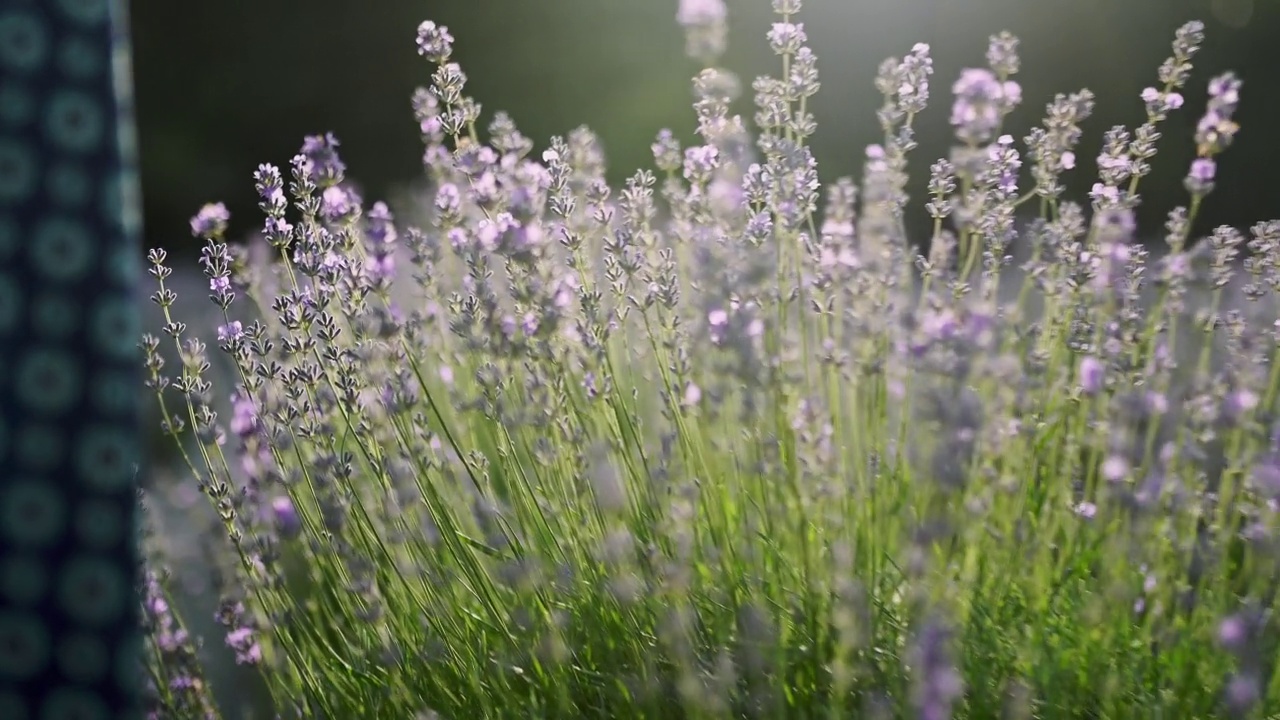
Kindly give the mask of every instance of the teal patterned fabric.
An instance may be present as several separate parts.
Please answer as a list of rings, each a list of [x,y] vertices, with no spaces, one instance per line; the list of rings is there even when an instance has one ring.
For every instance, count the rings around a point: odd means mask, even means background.
[[[0,0],[0,720],[89,720],[140,717],[134,513],[139,442],[138,317],[132,294],[139,277],[139,208],[126,15],[123,0]]]

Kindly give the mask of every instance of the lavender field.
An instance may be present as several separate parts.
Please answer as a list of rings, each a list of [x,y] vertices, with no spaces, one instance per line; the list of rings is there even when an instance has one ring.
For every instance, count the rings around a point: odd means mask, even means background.
[[[976,39],[972,68],[935,68],[927,44],[905,48],[875,73],[883,141],[867,148],[861,176],[822,184],[810,148],[820,49],[808,46],[801,0],[771,0],[778,19],[764,40],[778,57],[776,74],[748,81],[719,65],[729,39],[723,0],[682,0],[676,19],[703,71],[693,78],[695,145],[655,129],[651,163],[618,187],[605,182],[605,149],[586,127],[549,140],[525,138],[511,117],[473,101],[448,28],[423,21],[416,42],[430,81],[412,99],[423,142],[425,183],[387,200],[361,198],[332,135],[309,136],[286,166],[262,164],[254,175],[262,217],[233,219],[218,202],[199,208],[189,228],[204,248],[198,267],[176,267],[154,250],[145,354],[156,425],[176,450],[174,467],[155,466],[143,495],[149,526],[143,583],[152,718],[471,718],[475,717],[1266,718],[1280,713],[1275,607],[1280,546],[1280,362],[1280,220],[1237,228],[1196,223],[1203,199],[1247,179],[1219,177],[1217,160],[1242,129],[1232,120],[1245,88],[1231,71],[1192,65],[1205,28],[1194,20],[1181,27],[1139,98],[1147,120],[1135,127],[1093,127],[1094,96],[1078,87],[1055,96],[1036,127],[1006,127],[1022,100],[1017,39],[1006,32]],[[1177,143],[1197,148],[1165,227],[1136,227],[1134,212],[1157,150]],[[949,158],[916,157],[913,123],[927,112],[948,115],[956,142]],[[1193,136],[1161,135],[1173,113],[1193,116]],[[1088,196],[1068,197],[1065,177],[1097,176]],[[1084,133],[1105,137],[1098,158],[1076,157]],[[930,237],[908,236],[908,212],[932,218]],[[906,180],[927,173],[928,197],[908,198]],[[1187,107],[1183,92],[1207,85],[1207,106]]]

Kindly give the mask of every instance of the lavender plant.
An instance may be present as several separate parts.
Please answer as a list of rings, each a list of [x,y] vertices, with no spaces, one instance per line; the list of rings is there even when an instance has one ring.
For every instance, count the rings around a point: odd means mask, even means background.
[[[1055,96],[1042,123],[1017,140],[1004,121],[1021,100],[1017,38],[993,35],[984,67],[964,69],[951,89],[955,152],[929,166],[927,250],[908,242],[906,181],[916,118],[928,110],[934,68],[925,44],[879,66],[881,143],[868,148],[862,176],[821,186],[809,146],[819,74],[795,0],[772,0],[778,18],[767,35],[781,71],[753,82],[755,125],[732,111],[744,87],[719,61],[728,35],[723,0],[683,0],[677,18],[703,71],[694,78],[698,144],[685,148],[665,129],[653,144],[654,166],[611,188],[598,139],[582,127],[539,152],[502,112],[485,124],[445,27],[423,22],[417,51],[434,66],[431,85],[413,96],[432,194],[421,223],[397,223],[385,202],[365,203],[348,179],[333,136],[309,137],[286,171],[263,164],[255,174],[267,253],[227,243],[228,211],[208,204],[192,220],[213,302],[222,315],[215,348],[232,361],[235,387],[213,388],[209,348],[174,317],[164,251],[149,254],[164,335],[144,337],[150,386],[196,484],[217,510],[232,563],[221,584],[225,644],[267,679],[279,718],[637,717],[846,717],[987,718],[1260,717],[1280,710],[1275,618],[1280,497],[1279,361],[1280,221],[1194,234],[1200,203],[1216,188],[1216,159],[1235,138],[1240,81],[1229,73],[1212,78],[1185,183],[1187,203],[1168,212],[1167,252],[1157,261],[1135,239],[1134,210],[1168,116],[1182,109],[1203,25],[1186,23],[1142,100],[1145,122],[1108,130],[1087,203],[1067,200],[1063,183],[1095,101],[1087,90]],[[217,718],[192,642],[166,597],[163,548],[153,548],[143,580],[154,718]],[[1244,302],[1231,308],[1224,289],[1242,272]],[[167,374],[161,344],[177,347],[182,367]],[[1210,302],[1192,311],[1186,297],[1200,287]],[[232,411],[224,422],[213,406],[229,393]]]

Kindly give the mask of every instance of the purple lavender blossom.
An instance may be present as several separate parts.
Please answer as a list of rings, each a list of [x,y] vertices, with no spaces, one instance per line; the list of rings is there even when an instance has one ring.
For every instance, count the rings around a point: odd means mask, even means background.
[[[915,642],[913,666],[916,674],[914,696],[914,702],[919,720],[948,720],[952,715],[952,706],[962,696],[964,689],[963,680],[951,661],[949,643],[952,634],[937,621],[930,621],[924,626]]]
[[[956,130],[957,137],[963,141],[979,144],[989,141],[1001,121],[1005,104],[1015,104],[1021,96],[1020,86],[1014,81],[1000,81],[992,71],[984,68],[970,68],[964,70],[951,89],[956,98],[952,107],[950,122]]]
[[[680,0],[676,16],[676,22],[685,27],[695,27],[706,26],[726,21],[727,15],[727,10],[723,0]]]
[[[252,401],[245,394],[237,393],[231,396],[233,415],[230,425],[231,431],[239,437],[247,437],[255,432],[259,428],[256,410]]]
[[[447,27],[440,25],[428,20],[421,23],[417,29],[417,44],[419,54],[425,57],[431,62],[441,64],[447,62],[452,52],[452,47],[454,40]]]
[[[1228,72],[1215,77],[1209,83],[1209,101],[1205,112],[1196,127],[1196,138],[1199,154],[1203,157],[1208,157],[1223,151],[1231,144],[1240,127],[1231,119],[1238,105],[1241,83],[1234,73]]]
[[[1213,190],[1216,173],[1216,163],[1212,158],[1202,157],[1193,161],[1184,182],[1186,188],[1193,196],[1204,196]]]
[[[1042,699],[1081,713],[1245,713],[1267,699],[1259,657],[1275,643],[1268,615],[1277,587],[1260,572],[1273,563],[1280,498],[1280,424],[1274,417],[1280,297],[1280,222],[1199,232],[1197,216],[1236,128],[1239,80],[1215,77],[1185,184],[1191,198],[1167,215],[1165,259],[1141,244],[1136,211],[1169,113],[1179,108],[1203,26],[1184,24],[1150,89],[1140,125],[1105,128],[1089,195],[1072,198],[1062,173],[1094,171],[1080,160],[1094,97],[1087,90],[1053,96],[1038,127],[1021,136],[1009,121],[1021,101],[1019,40],[1007,32],[989,37],[985,68],[962,71],[948,113],[958,142],[948,159],[917,158],[917,132],[928,123],[933,58],[923,43],[879,66],[879,132],[858,178],[820,179],[814,147],[819,64],[793,0],[771,0],[776,16],[762,38],[776,54],[774,73],[746,82],[721,65],[728,27],[724,0],[681,0],[676,13],[696,70],[689,145],[664,129],[651,145],[653,164],[615,185],[598,136],[581,127],[541,145],[501,111],[488,117],[469,89],[447,28],[428,21],[417,28],[417,51],[435,67],[411,101],[429,191],[399,212],[361,197],[330,134],[307,137],[286,172],[265,163],[252,176],[264,222],[253,253],[225,243],[226,207],[206,205],[191,222],[216,319],[193,330],[172,318],[176,294],[163,251],[148,254],[164,335],[143,337],[147,386],[187,463],[182,509],[207,500],[222,649],[268,681],[282,715],[415,717],[425,696],[448,717],[607,714],[846,716],[884,707],[931,720],[990,710],[994,688],[1008,689],[1009,715],[1031,716]],[[155,717],[205,717],[195,640],[155,582],[145,601]],[[921,203],[934,227],[921,252],[905,229]],[[1118,664],[1146,669],[1075,687],[1059,679],[1110,672]],[[927,198],[911,200],[911,172],[928,166]],[[1220,621],[1216,603],[1234,597],[1246,608]],[[195,335],[217,333],[220,364]],[[1159,652],[1171,638],[1187,651]]]
[[[321,215],[327,222],[336,223],[351,215],[359,205],[359,197],[350,189],[335,185],[327,188],[321,193]]]
[[[224,203],[211,203],[203,206],[190,222],[192,234],[200,239],[219,237],[226,231],[230,218],[230,214]]]
[[[807,41],[807,36],[804,29],[803,23],[774,22],[768,34],[768,39],[771,47],[775,53],[780,55],[796,53]]]
[[[244,335],[243,324],[237,320],[233,320],[226,324],[218,326],[218,338],[221,343],[226,343],[241,339]]]
[[[684,177],[692,183],[699,184],[707,182],[713,173],[719,165],[719,150],[713,146],[698,146],[686,149],[683,166]]]
[[[270,213],[283,212],[287,203],[283,189],[283,181],[278,167],[270,164],[260,164],[254,174],[255,186],[261,201],[261,206],[264,211]]]
[[[727,8],[724,0],[680,0],[676,15],[676,22],[686,30],[686,54],[710,66],[725,50],[727,41]]]
[[[300,154],[306,161],[309,174],[322,186],[326,188],[338,184],[343,180],[345,173],[345,165],[338,156],[337,149],[340,143],[332,133],[321,135],[309,136],[304,139]]]
[[[302,529],[302,524],[291,500],[286,496],[279,496],[272,500],[271,509],[275,526],[283,539],[290,540],[297,538]]]
[[[1254,673],[1240,673],[1231,678],[1224,692],[1224,699],[1227,707],[1234,717],[1247,717],[1249,713],[1262,697],[1263,686],[1259,678]]]

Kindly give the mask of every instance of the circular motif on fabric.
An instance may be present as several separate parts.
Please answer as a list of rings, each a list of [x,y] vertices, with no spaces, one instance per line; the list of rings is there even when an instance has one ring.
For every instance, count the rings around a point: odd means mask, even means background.
[[[79,36],[71,36],[63,40],[57,51],[57,63],[63,73],[73,78],[81,80],[87,79],[101,72],[104,66],[104,59],[107,55],[98,44]]]
[[[29,468],[38,471],[47,471],[55,467],[62,461],[65,450],[65,439],[58,427],[43,423],[29,422],[23,424],[13,438],[13,443],[18,459]]]
[[[8,213],[0,213],[0,260],[7,260],[18,252],[21,246],[21,233],[19,223]]]
[[[30,704],[18,692],[0,689],[0,717],[12,720],[31,720]]]
[[[20,480],[12,480],[8,487],[0,489],[0,534],[16,545],[24,547],[37,547],[50,545],[57,541],[65,531],[67,510],[58,488],[47,481]]]
[[[99,681],[109,668],[110,654],[106,645],[98,636],[84,633],[77,633],[63,638],[58,644],[55,653],[57,665],[66,677],[76,682],[90,683]]]
[[[108,10],[106,0],[57,0],[57,4],[64,14],[70,19],[88,25],[96,24],[106,19]]]
[[[0,202],[17,204],[29,198],[34,192],[38,184],[39,175],[37,158],[34,152],[26,145],[7,138],[0,140]]]
[[[101,626],[121,620],[129,587],[114,565],[92,556],[85,555],[73,558],[64,564],[58,582],[58,596],[62,607],[72,618],[86,625]]]
[[[137,455],[137,448],[132,435],[117,427],[99,425],[86,429],[80,437],[76,456],[77,469],[86,483],[94,490],[112,492],[126,488],[133,479],[131,469]]]
[[[105,278],[123,287],[136,287],[137,279],[141,273],[141,264],[139,256],[128,247],[121,247],[111,250],[104,264]]]
[[[63,295],[45,293],[36,299],[32,306],[31,313],[32,329],[47,338],[55,340],[64,340],[78,329],[80,322],[80,306]]]
[[[100,374],[90,383],[89,388],[93,404],[96,410],[105,415],[128,415],[135,411],[137,393],[140,377],[134,373],[108,371]]]
[[[7,273],[0,273],[0,333],[10,333],[19,325],[23,310],[23,296],[17,283]]]
[[[117,686],[129,694],[136,694],[139,684],[139,679],[144,671],[143,661],[144,657],[142,639],[139,634],[132,634],[120,639],[115,649],[115,655],[112,665]]]
[[[40,709],[39,720],[103,720],[109,717],[109,711],[101,699],[96,695],[74,686],[63,686],[48,693]]]
[[[139,226],[105,222],[102,184],[134,170],[137,158],[120,151],[134,121],[127,103],[129,79],[112,65],[130,53],[127,18],[105,0],[20,0],[0,3],[0,332],[12,351],[0,354],[0,383],[13,408],[0,419],[0,507],[0,677],[0,720],[105,720],[142,715],[137,691],[142,678],[136,663],[126,682],[112,666],[120,643],[142,638],[133,611],[137,555],[133,535],[132,467],[137,449],[138,379],[126,372],[120,351],[93,332],[136,329],[131,322],[117,320],[118,306],[136,301],[137,273],[124,276],[106,262],[121,253],[138,252],[121,229],[136,231]],[[116,190],[111,205],[140,199]],[[122,214],[134,217],[139,208],[129,206]]]
[[[126,520],[119,511],[117,502],[91,498],[80,502],[74,514],[73,527],[78,538],[85,544],[97,550],[108,550],[117,545],[123,540],[126,533]]]
[[[15,127],[19,127],[28,123],[33,119],[36,109],[36,102],[33,96],[24,86],[13,80],[0,81],[0,122]]]
[[[66,412],[79,396],[82,382],[77,365],[69,354],[59,349],[46,347],[28,351],[19,363],[15,377],[15,392],[27,409],[42,414],[56,414]]]
[[[138,209],[141,205],[141,188],[136,171],[130,168],[123,168],[119,174],[119,178],[110,178],[102,183],[102,193],[100,199],[100,210],[102,218],[115,227],[131,234],[136,232],[141,227],[141,215]]]
[[[14,71],[29,71],[39,68],[45,61],[49,52],[49,40],[44,25],[39,18],[27,12],[19,11],[10,11],[0,15],[0,65]]]
[[[68,282],[80,279],[87,273],[94,255],[93,240],[83,223],[67,217],[54,216],[46,219],[37,225],[32,235],[30,252],[36,268],[51,281]]]
[[[47,630],[40,617],[25,613],[3,612],[0,615],[0,675],[21,680],[31,677],[43,671],[49,662],[50,648]]]
[[[16,606],[25,606],[34,605],[42,601],[48,592],[49,578],[46,563],[40,555],[11,553],[0,562],[0,594],[7,598],[9,602]]]
[[[50,97],[45,110],[45,131],[50,142],[57,147],[68,152],[83,153],[99,149],[104,131],[104,122],[102,109],[92,97],[83,93],[72,91],[61,91]]]
[[[68,208],[77,209],[89,202],[93,192],[93,180],[91,175],[79,165],[64,162],[49,168],[46,173],[46,190],[50,199],[56,204]]]
[[[116,228],[120,226],[123,210],[121,206],[122,196],[121,183],[117,177],[111,177],[104,180],[100,185],[99,192],[99,210],[103,219]]]
[[[113,296],[102,301],[92,312],[90,331],[96,348],[106,354],[120,360],[134,360],[137,354],[137,343],[141,333],[135,305]]]

